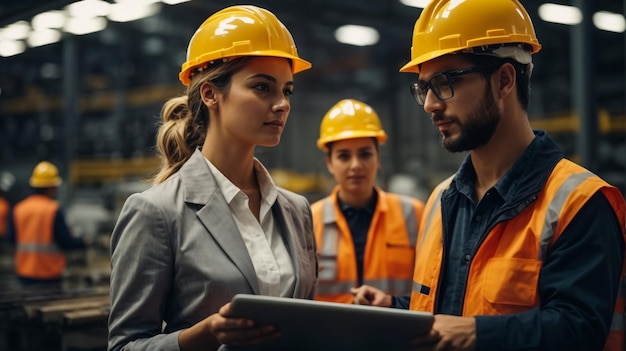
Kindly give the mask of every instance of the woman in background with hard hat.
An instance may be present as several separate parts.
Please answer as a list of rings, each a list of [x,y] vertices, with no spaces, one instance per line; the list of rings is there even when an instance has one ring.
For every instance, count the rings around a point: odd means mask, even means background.
[[[351,290],[363,284],[375,286],[386,291],[411,292],[415,246],[415,242],[424,205],[422,201],[406,196],[385,192],[376,185],[377,172],[380,166],[379,146],[388,140],[376,112],[365,103],[352,99],[346,99],[340,101],[327,112],[322,121],[317,146],[326,153],[326,167],[338,183],[330,195],[312,204],[315,234],[320,262],[319,280],[316,300],[352,303]]]
[[[48,161],[41,161],[33,170],[29,183],[34,193],[15,205],[13,212],[9,217],[7,228],[7,237],[8,241],[15,244],[15,268],[18,279],[23,285],[30,286],[35,285],[61,288],[62,280],[66,265],[66,258],[63,250],[83,249],[87,246],[83,239],[74,237],[66,223],[64,214],[56,199],[58,187],[62,184],[57,167]]]
[[[255,326],[248,320],[227,317],[231,298],[240,293],[312,299],[316,278],[316,253],[309,205],[305,198],[275,186],[268,172],[254,156],[256,145],[268,147],[278,144],[290,110],[290,96],[294,90],[293,74],[310,68],[311,64],[299,57],[291,33],[270,11],[253,6],[232,6],[213,14],[198,29],[191,39],[179,78],[187,88],[187,95],[169,100],[162,108],[162,122],[157,137],[157,147],[163,163],[151,189],[128,197],[112,234],[111,308],[109,322],[109,350],[226,350],[229,346],[251,346],[278,336],[272,326]]]

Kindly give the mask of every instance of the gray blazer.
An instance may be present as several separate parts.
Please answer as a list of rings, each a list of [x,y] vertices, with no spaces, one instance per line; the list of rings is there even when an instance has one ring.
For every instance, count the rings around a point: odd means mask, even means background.
[[[226,202],[201,152],[197,150],[180,170],[165,181],[141,193],[131,195],[124,204],[112,234],[111,243],[111,307],[109,319],[108,350],[122,350],[178,351],[178,333],[216,312],[237,293],[258,294],[259,289],[253,264]],[[294,298],[313,298],[316,283],[317,259],[309,202],[303,197],[280,188],[277,200],[272,210],[292,259],[295,275]]]

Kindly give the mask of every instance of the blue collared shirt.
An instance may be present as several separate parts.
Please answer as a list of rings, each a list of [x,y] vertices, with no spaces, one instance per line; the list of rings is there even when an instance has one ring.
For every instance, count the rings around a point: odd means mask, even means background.
[[[340,208],[347,221],[352,237],[355,250],[357,267],[357,277],[359,286],[363,284],[363,272],[365,248],[367,241],[367,236],[369,229],[375,210],[377,204],[378,194],[376,190],[372,190],[373,194],[372,198],[364,208],[354,208],[342,202],[339,195],[337,197],[337,201]]]

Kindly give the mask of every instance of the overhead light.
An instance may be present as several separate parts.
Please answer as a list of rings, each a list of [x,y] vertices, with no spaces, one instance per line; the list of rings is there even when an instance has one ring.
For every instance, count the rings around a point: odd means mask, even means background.
[[[374,28],[366,26],[354,25],[345,25],[338,28],[335,32],[335,37],[338,42],[351,45],[360,46],[368,46],[376,44],[379,40],[379,35],[378,31]]]
[[[117,22],[128,22],[152,16],[158,13],[160,9],[160,4],[149,1],[135,1],[125,0],[117,3],[112,4],[110,14],[107,16],[109,20]]]
[[[539,16],[543,21],[549,22],[570,25],[574,25],[579,24],[582,20],[582,12],[577,7],[571,6],[562,5],[550,3],[546,3],[539,6],[538,10]]]
[[[17,55],[25,51],[26,50],[26,46],[24,42],[16,40],[0,40],[0,56],[7,57]]]
[[[598,29],[619,33],[623,33],[626,29],[626,21],[623,15],[618,13],[613,13],[605,11],[600,11],[593,14],[592,20],[594,24]]]
[[[192,1],[190,0],[162,0],[163,3],[170,5],[174,5],[182,3]]]
[[[63,29],[65,31],[77,35],[82,35],[100,31],[106,28],[107,24],[107,20],[102,17],[98,17],[94,18],[70,18],[65,25]]]
[[[25,21],[19,21],[9,25],[2,29],[0,29],[0,37],[12,40],[22,40],[27,38],[31,30],[30,25]]]
[[[406,6],[421,8],[425,8],[426,6],[431,0],[400,0],[401,3]]]
[[[45,45],[57,42],[61,40],[61,34],[58,30],[52,29],[41,29],[43,30],[38,30],[31,32],[27,40],[28,45],[31,47],[36,47]]]
[[[65,8],[72,17],[85,18],[89,18],[100,17],[108,15],[110,10],[111,4],[105,1],[99,0],[82,0],[73,3],[65,7]]]
[[[57,29],[63,27],[66,21],[66,17],[65,12],[56,10],[40,13],[35,15],[31,21],[34,30],[38,30],[52,28]]]

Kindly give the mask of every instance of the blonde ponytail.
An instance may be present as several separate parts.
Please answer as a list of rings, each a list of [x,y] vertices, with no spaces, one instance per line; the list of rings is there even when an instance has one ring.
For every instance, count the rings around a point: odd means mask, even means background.
[[[165,103],[161,111],[162,123],[157,134],[157,150],[158,154],[161,159],[161,168],[153,179],[153,183],[161,183],[179,170],[182,165],[189,159],[197,147],[203,143],[206,132],[206,129],[195,123],[188,105],[188,100],[187,96],[182,96],[171,99]]]

